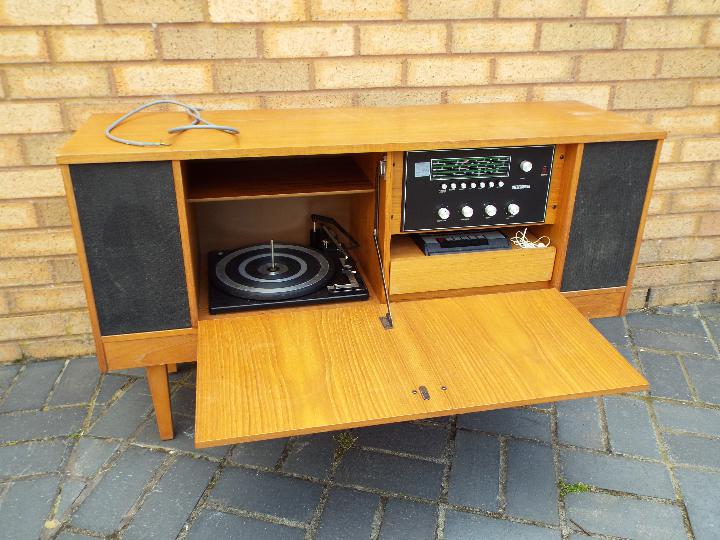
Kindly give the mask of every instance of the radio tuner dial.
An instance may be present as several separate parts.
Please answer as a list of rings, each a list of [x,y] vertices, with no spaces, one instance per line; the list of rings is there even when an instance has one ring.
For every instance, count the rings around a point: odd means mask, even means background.
[[[529,172],[532,170],[533,166],[532,162],[525,160],[524,160],[520,162],[520,169],[524,172]]]
[[[497,209],[494,205],[490,204],[486,205],[485,204],[484,211],[485,215],[488,217],[492,217],[496,215],[497,213]]]
[[[519,205],[515,204],[516,203],[512,203],[507,206],[507,213],[511,216],[515,216],[519,213],[520,209]]]
[[[445,207],[442,207],[438,209],[437,213],[440,219],[445,220],[449,219],[450,213],[449,209]]]
[[[474,212],[473,208],[467,205],[466,205],[461,208],[461,212],[463,216],[463,217],[468,218],[472,217]]]

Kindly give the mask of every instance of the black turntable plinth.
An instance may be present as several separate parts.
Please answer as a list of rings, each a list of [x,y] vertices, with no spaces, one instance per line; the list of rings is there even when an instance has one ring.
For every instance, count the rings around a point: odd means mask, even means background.
[[[311,242],[319,247],[307,247],[298,245],[270,242],[227,251],[209,252],[209,310],[212,314],[306,304],[313,304],[368,299],[368,291],[357,269],[354,261],[336,239],[322,230],[311,234]]]

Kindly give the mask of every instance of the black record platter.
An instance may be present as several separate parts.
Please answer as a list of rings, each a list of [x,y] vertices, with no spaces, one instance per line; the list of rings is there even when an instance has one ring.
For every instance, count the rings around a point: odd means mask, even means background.
[[[346,253],[352,246],[346,247],[339,239],[335,229],[339,229],[351,243],[357,245],[354,241],[333,219],[313,215],[313,229],[310,234],[310,246],[276,243],[272,240],[265,244],[252,245],[233,250],[209,252],[209,312],[213,314],[296,305],[358,300],[364,300],[369,297],[367,289],[357,269],[355,261]]]

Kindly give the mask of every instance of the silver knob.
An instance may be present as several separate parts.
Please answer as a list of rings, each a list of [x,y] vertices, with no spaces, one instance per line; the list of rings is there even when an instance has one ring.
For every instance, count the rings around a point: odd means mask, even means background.
[[[469,218],[473,216],[474,211],[472,207],[466,205],[461,208],[461,212],[462,214],[465,218]]]
[[[497,212],[497,208],[493,205],[489,204],[484,207],[484,212],[487,217],[491,217],[495,216]]]
[[[528,172],[532,170],[533,166],[533,164],[529,161],[525,160],[520,162],[520,169],[524,172]]]
[[[449,218],[450,214],[450,213],[449,209],[445,207],[441,207],[437,212],[440,219],[445,220]]]
[[[520,212],[520,208],[517,204],[513,203],[512,203],[507,206],[507,211],[510,216],[515,216]]]

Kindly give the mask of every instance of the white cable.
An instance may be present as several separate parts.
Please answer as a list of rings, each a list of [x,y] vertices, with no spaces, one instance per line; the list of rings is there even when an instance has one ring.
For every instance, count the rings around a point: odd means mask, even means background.
[[[527,238],[527,227],[522,231],[518,230],[514,236],[510,240],[513,244],[521,248],[529,249],[536,248],[544,248],[550,246],[550,240],[547,236],[543,236],[534,241]]]
[[[199,108],[178,101],[172,100],[161,99],[148,102],[133,109],[119,118],[108,126],[105,131],[105,136],[114,141],[129,145],[145,147],[166,146],[170,146],[170,143],[137,141],[122,138],[112,134],[111,131],[135,114],[149,107],[160,104],[173,104],[184,108],[189,116],[193,119],[191,124],[183,125],[169,129],[167,133],[174,133],[181,132],[192,129],[212,129],[235,135],[240,132],[234,127],[214,124],[207,121],[201,117]]]

